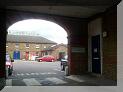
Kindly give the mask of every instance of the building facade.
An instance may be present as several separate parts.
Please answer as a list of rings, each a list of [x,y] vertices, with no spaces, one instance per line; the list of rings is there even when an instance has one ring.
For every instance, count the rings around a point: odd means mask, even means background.
[[[43,50],[41,52],[42,55],[50,55],[54,56],[56,60],[59,60],[64,57],[64,56],[68,54],[68,48],[66,44],[59,44],[52,46],[48,48],[46,48]]]
[[[8,35],[7,38],[6,48],[6,52],[10,54],[10,56],[14,59],[29,60],[34,60],[34,57],[37,56],[41,57],[42,55],[41,56],[41,51],[45,48],[49,47],[56,44],[55,42],[49,40],[42,37],[33,36],[29,36],[13,35]]]

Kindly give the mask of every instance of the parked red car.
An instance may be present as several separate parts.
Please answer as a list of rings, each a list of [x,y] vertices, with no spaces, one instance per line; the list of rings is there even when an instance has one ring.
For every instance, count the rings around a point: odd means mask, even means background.
[[[53,56],[49,55],[46,55],[40,58],[37,58],[37,61],[40,62],[44,61],[48,62],[52,62],[56,60],[55,59]]]

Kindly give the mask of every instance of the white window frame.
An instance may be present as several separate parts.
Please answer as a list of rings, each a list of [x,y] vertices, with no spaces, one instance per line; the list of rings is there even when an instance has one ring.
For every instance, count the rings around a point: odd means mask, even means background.
[[[15,47],[18,48],[19,47],[19,43],[15,43]]]
[[[39,44],[36,44],[36,49],[39,49],[40,48]]]
[[[29,48],[30,47],[29,43],[27,43],[25,45],[26,48]],[[26,45],[28,44],[28,46]]]

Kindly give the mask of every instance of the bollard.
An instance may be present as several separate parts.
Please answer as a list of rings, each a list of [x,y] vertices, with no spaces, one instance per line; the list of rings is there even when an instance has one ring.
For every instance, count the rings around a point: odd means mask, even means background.
[[[69,70],[67,65],[65,68],[65,75],[68,76],[69,76]]]
[[[6,65],[6,77],[7,79],[9,74],[8,73],[8,69]]]

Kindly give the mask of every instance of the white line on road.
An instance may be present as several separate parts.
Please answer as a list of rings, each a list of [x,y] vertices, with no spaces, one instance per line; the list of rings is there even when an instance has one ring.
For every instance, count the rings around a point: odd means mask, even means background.
[[[50,72],[46,73],[49,74],[53,74]]]
[[[23,74],[25,73],[19,73],[21,74],[18,73],[15,75],[20,76],[29,75],[27,76],[32,75],[45,75],[49,74],[47,75],[52,74],[58,74],[54,72],[45,72],[47,73],[43,72],[45,73],[27,73]]]
[[[20,76],[22,74],[17,74],[17,76]]]
[[[53,69],[56,71],[62,71],[59,69]]]
[[[63,84],[67,83],[67,82],[57,78],[53,77],[51,78],[46,78],[46,80],[50,81],[56,84]]]
[[[35,73],[31,73],[31,75],[35,75]]]
[[[35,75],[39,75],[39,73],[35,73]]]
[[[20,76],[24,76],[26,74],[20,73],[21,74],[18,73],[15,75]]]
[[[54,72],[49,72],[47,73],[40,73],[41,75],[50,74],[58,74]]]
[[[22,73],[19,75],[24,76],[24,74]]]
[[[58,74],[56,73],[51,73],[54,74]]]
[[[46,73],[39,73],[42,75],[48,74]]]
[[[7,79],[6,82],[6,86],[12,86],[12,79]]]
[[[28,73],[26,73],[26,75],[31,75]]]
[[[40,86],[41,85],[38,81],[33,78],[29,78],[31,79],[23,79],[23,82],[28,86]]]
[[[83,82],[85,81],[74,76],[70,76],[66,77],[66,78],[79,82]]]

